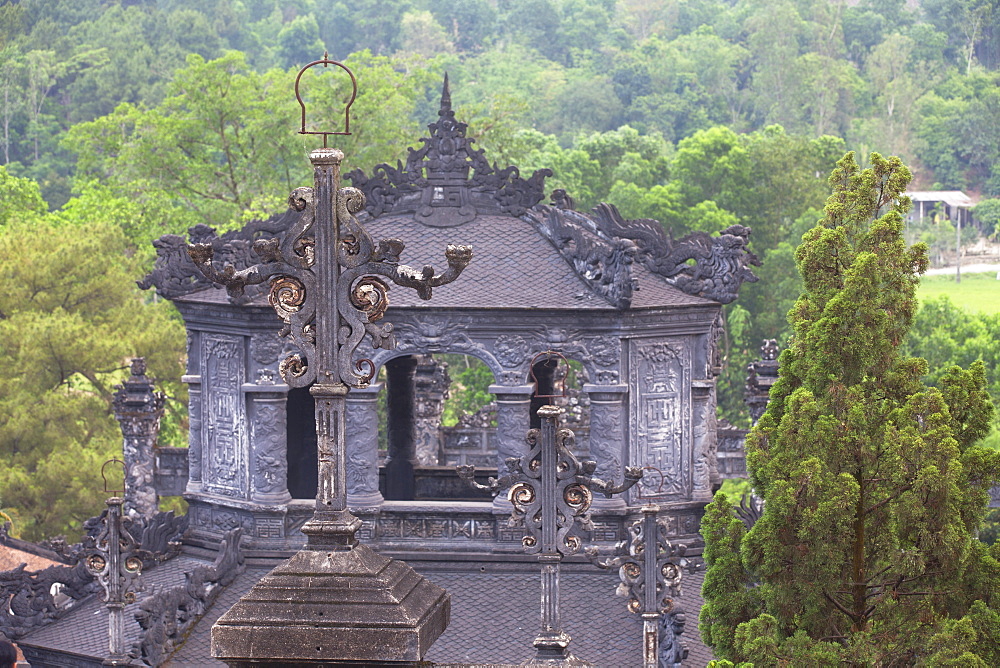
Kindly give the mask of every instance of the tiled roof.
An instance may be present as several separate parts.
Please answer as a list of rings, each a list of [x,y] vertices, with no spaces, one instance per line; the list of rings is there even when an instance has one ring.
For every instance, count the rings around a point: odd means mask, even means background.
[[[536,564],[487,562],[466,564],[443,562],[409,562],[417,570],[452,594],[451,624],[433,646],[425,659],[440,664],[517,664],[533,656],[532,642],[539,629],[539,576]],[[627,611],[624,599],[615,596],[618,574],[603,572],[588,566],[566,565],[561,576],[561,609],[564,630],[572,636],[571,652],[604,668],[630,668],[641,664],[642,620]],[[22,643],[101,659],[107,651],[107,614],[104,606],[96,597],[79,606],[64,618],[29,635]],[[210,628],[217,620],[270,569],[250,568],[225,589],[166,665],[172,668],[222,668],[225,664],[210,658]],[[682,638],[691,651],[683,666],[701,668],[712,658],[711,651],[699,641],[697,624],[703,573],[686,574],[678,607],[687,611],[687,625]],[[170,586],[184,583],[184,572],[208,562],[182,555],[143,575],[148,593],[152,585]],[[137,641],[140,630],[133,617],[135,605],[126,607],[126,644]]]
[[[0,571],[4,571],[17,569],[22,564],[26,564],[25,571],[32,572],[42,570],[51,566],[66,565],[59,562],[5,545],[0,545]]]
[[[434,289],[432,300],[422,301],[412,289],[390,286],[389,301],[393,308],[557,309],[614,310],[607,301],[593,292],[559,253],[531,224],[518,218],[486,215],[460,226],[436,228],[427,226],[406,216],[390,216],[364,220],[363,224],[375,240],[391,237],[401,238],[405,244],[400,262],[418,269],[426,264],[440,271],[446,268],[445,249],[449,243],[473,245],[473,259],[456,282]],[[632,308],[716,304],[710,300],[686,294],[650,272],[638,262],[631,267],[639,288],[633,295]],[[223,289],[210,289],[178,299],[206,303],[229,303]],[[253,303],[266,305],[266,298],[262,295]]]

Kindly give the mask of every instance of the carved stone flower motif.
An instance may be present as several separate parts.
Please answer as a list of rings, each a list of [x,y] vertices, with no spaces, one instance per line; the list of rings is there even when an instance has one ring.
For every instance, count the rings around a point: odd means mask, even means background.
[[[511,367],[520,364],[526,357],[528,350],[528,346],[525,340],[521,337],[517,335],[501,335],[496,340],[494,347],[494,354],[497,360],[505,367]]]
[[[602,336],[594,339],[587,345],[587,350],[593,360],[602,366],[610,366],[619,360],[620,354],[620,347],[618,339],[610,336]]]

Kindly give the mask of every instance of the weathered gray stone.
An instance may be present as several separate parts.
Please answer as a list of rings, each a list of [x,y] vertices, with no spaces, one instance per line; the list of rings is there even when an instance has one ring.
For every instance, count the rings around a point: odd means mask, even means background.
[[[390,661],[419,662],[433,642],[446,629],[450,616],[450,598],[444,590],[425,579],[403,563],[378,554],[363,544],[346,551],[302,550],[266,576],[215,624],[212,630],[212,654],[230,665],[279,665],[283,662],[307,663],[311,653],[317,662],[352,661],[375,663]]]

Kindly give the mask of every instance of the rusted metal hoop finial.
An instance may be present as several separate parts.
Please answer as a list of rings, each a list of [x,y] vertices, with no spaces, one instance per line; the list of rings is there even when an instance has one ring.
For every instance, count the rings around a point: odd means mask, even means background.
[[[643,494],[642,486],[639,487],[639,492],[637,496],[640,501],[650,501],[659,498],[662,493],[665,479],[663,471],[655,466],[647,465],[641,468],[644,471],[654,471],[659,475],[660,481],[659,485],[656,490],[649,495]]]
[[[544,357],[546,362],[557,357],[556,364],[557,368],[560,360],[564,363],[567,369],[567,374],[563,376],[562,383],[562,393],[549,395],[535,394],[534,397],[539,398],[564,398],[568,396],[566,389],[566,378],[568,374],[569,366],[568,360],[562,353],[552,350],[548,350],[536,354],[531,360],[529,366],[529,375],[532,382],[535,386],[537,391],[538,385],[538,380],[535,374],[534,367],[537,360]]]
[[[298,73],[294,85],[296,99],[301,109],[301,125],[299,134],[323,135],[323,147],[327,148],[327,136],[332,135],[351,135],[350,128],[350,108],[356,99],[358,87],[356,78],[352,71],[343,63],[329,59],[328,55],[325,51],[323,58],[312,62],[303,67]],[[344,112],[345,121],[344,126],[344,131],[340,132],[320,131],[306,131],[306,107],[300,93],[300,80],[305,71],[317,65],[322,65],[326,67],[332,64],[342,69],[350,76],[352,84],[352,94],[345,107]]]
[[[114,496],[119,496],[125,492],[124,488],[128,473],[127,465],[121,460],[115,457],[104,462],[101,469],[101,473],[104,483],[104,492],[112,494]],[[108,486],[107,467],[112,464],[117,464],[121,466],[122,472],[122,490],[115,489],[109,490]]]

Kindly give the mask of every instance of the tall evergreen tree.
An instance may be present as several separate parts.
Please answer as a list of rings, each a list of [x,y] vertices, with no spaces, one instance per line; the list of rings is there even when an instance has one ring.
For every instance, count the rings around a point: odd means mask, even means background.
[[[753,486],[765,503],[763,515],[747,532],[733,516],[730,502],[719,494],[705,515],[704,532],[708,564],[701,634],[721,658],[764,665],[906,665],[921,662],[997,666],[997,630],[989,625],[1000,608],[1000,547],[989,549],[975,538],[985,513],[987,490],[1000,476],[1000,454],[975,444],[987,433],[992,410],[981,362],[964,371],[955,366],[935,389],[920,382],[927,363],[899,352],[916,310],[915,288],[928,263],[925,245],[906,246],[902,236],[903,216],[910,204],[903,192],[911,176],[899,159],[872,154],[870,169],[860,170],[850,152],[833,171],[824,220],[804,236],[795,256],[805,290],[790,313],[795,338],[780,359],[780,378],[772,390],[769,408],[747,439],[747,464]]]

